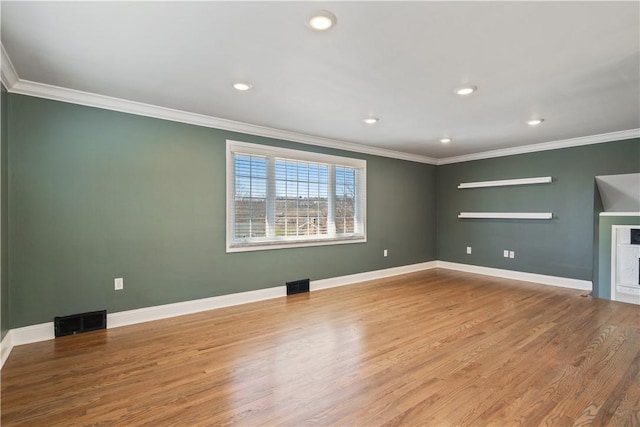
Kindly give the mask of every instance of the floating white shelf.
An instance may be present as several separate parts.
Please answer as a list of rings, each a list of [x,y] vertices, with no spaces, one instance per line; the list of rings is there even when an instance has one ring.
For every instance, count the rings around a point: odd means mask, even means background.
[[[457,189],[481,188],[486,187],[509,186],[521,185],[540,184],[552,183],[552,176],[547,177],[524,178],[518,179],[513,179],[490,181],[472,182],[462,183],[458,185]]]
[[[631,217],[640,216],[640,212],[603,212],[599,213],[599,216],[606,216],[625,217]]]
[[[547,220],[552,219],[553,215],[552,213],[535,213],[513,212],[461,212],[458,216],[458,218],[490,219],[524,219]]]

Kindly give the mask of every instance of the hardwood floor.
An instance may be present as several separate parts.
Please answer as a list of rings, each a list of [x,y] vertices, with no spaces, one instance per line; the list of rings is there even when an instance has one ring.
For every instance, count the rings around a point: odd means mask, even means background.
[[[2,370],[2,425],[52,426],[91,425],[244,425],[475,426],[571,426],[640,426],[640,306],[582,297],[578,291],[437,269],[424,272],[130,326],[94,332],[16,347]]]

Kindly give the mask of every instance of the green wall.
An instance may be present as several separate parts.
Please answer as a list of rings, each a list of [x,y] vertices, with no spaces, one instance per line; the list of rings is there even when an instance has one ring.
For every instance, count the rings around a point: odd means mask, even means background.
[[[638,139],[438,166],[341,151],[166,121],[2,92],[2,252],[2,335],[8,329],[51,321],[56,316],[101,309],[114,312],[283,285],[286,281],[309,277],[314,280],[435,260],[447,261],[602,282],[606,270],[599,251],[604,239],[597,239],[599,202],[594,176],[640,171],[640,145]],[[225,139],[236,140],[367,159],[367,243],[225,254]],[[456,215],[462,211],[552,211],[555,217],[550,221],[460,220]],[[460,182],[550,175],[555,179],[550,185],[457,190]],[[124,277],[125,290],[113,291],[113,278]],[[516,259],[502,258],[503,248],[516,251]],[[473,246],[473,254],[465,255],[466,246]],[[595,294],[607,296],[596,286]],[[383,248],[389,251],[387,259],[382,256]]]
[[[8,137],[7,114],[7,93],[3,85],[1,91],[0,116],[1,116],[0,139],[0,339],[3,339],[10,328],[9,293],[8,270],[8,162]]]
[[[629,140],[466,162],[439,166],[437,170],[437,255],[439,260],[592,281],[594,248],[595,175],[631,173],[640,171],[640,145],[638,139]],[[463,211],[528,212],[553,212],[553,220],[505,220],[457,219],[458,213]],[[458,190],[457,185],[462,182],[493,180],[541,176],[553,176],[552,184]],[[503,258],[503,249],[515,250],[515,259]],[[473,254],[465,255],[466,246],[472,246]]]
[[[12,328],[52,321],[52,317],[106,308],[113,312],[283,285],[287,281],[303,278],[314,280],[435,260],[435,166],[286,142],[13,94],[9,94],[9,214],[10,304]],[[227,254],[225,250],[225,139],[237,140],[361,158],[368,161],[367,180],[367,243]],[[124,277],[124,291],[113,291],[113,278]],[[382,258],[383,249],[388,249],[389,257]]]
[[[625,217],[599,216],[599,245],[598,250],[599,254],[598,269],[598,273],[594,282],[594,296],[607,299],[611,299],[611,252],[612,230],[613,225],[640,225],[640,218],[636,217]]]

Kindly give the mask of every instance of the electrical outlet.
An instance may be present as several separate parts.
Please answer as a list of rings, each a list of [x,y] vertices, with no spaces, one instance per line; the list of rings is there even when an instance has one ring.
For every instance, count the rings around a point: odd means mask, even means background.
[[[510,257],[509,256],[509,250],[504,250],[503,252],[503,256],[506,258]]]
[[[509,251],[509,258],[513,259],[514,257],[515,259],[515,252],[513,251]]]
[[[383,254],[384,257],[387,257],[388,256],[388,252],[387,249],[384,249]]]
[[[466,248],[466,253],[468,254],[472,254],[472,247],[468,246]]]
[[[115,278],[114,281],[114,289],[117,290],[123,290],[123,278]]]

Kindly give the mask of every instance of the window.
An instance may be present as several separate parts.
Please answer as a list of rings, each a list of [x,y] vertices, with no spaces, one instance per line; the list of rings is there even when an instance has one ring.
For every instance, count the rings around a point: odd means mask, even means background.
[[[366,161],[362,160],[232,141],[227,141],[227,252],[246,251],[290,247],[362,242],[366,241],[365,213]]]

